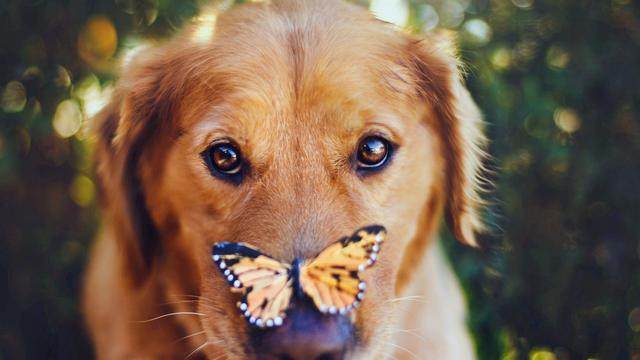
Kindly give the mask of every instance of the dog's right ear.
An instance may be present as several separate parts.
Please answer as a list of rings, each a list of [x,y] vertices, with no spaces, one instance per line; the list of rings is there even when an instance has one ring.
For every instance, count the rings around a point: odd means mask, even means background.
[[[483,189],[487,186],[483,176],[483,162],[486,157],[487,140],[484,135],[482,117],[478,108],[463,84],[460,68],[451,39],[443,33],[425,38],[411,41],[409,47],[410,60],[408,61],[410,69],[415,74],[419,97],[430,104],[435,116],[435,128],[443,142],[444,152],[446,159],[446,185],[448,197],[447,201],[446,218],[451,229],[458,240],[469,245],[478,246],[475,234],[484,229],[479,210],[485,205],[480,195]]]
[[[147,196],[140,180],[140,160],[154,137],[173,126],[171,114],[177,112],[176,90],[181,88],[174,63],[164,54],[148,52],[136,58],[125,68],[111,101],[94,119],[94,125],[97,132],[97,142],[95,152],[96,173],[98,180],[101,205],[107,228],[112,231],[127,273],[131,274],[132,284],[140,284],[148,275],[161,248],[159,233],[147,207]],[[170,67],[175,71],[169,72]]]

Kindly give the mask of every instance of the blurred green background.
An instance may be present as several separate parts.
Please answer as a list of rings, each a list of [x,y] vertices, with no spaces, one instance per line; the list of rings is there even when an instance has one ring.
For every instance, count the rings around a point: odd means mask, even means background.
[[[427,32],[442,28],[457,30],[463,59],[467,63],[468,85],[486,117],[493,158],[488,164],[494,171],[495,190],[489,195],[492,206],[486,217],[494,230],[482,238],[483,251],[463,247],[446,235],[445,246],[466,290],[471,311],[469,321],[480,359],[640,359],[640,57],[640,3],[630,0],[385,0],[360,3],[412,32]],[[92,140],[87,131],[91,116],[103,106],[112,88],[116,61],[133,53],[138,45],[166,38],[196,17],[205,2],[156,0],[0,0],[0,359],[88,358],[92,355],[76,305],[86,252],[99,223],[90,158]]]

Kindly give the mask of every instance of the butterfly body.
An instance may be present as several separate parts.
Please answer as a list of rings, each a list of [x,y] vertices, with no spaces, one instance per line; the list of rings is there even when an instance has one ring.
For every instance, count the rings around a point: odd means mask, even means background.
[[[296,297],[303,298],[304,294],[303,290],[300,284],[300,280],[299,278],[302,265],[304,262],[304,260],[299,258],[295,258],[291,265],[292,265],[290,272],[290,276],[293,282],[294,293]]]
[[[230,285],[232,291],[243,294],[243,298],[238,304],[240,311],[248,320],[250,324],[260,327],[278,326],[282,324],[293,297],[301,299],[306,296],[311,299],[320,312],[331,314],[345,314],[358,307],[364,296],[366,285],[360,278],[359,274],[375,262],[386,234],[384,226],[372,225],[358,230],[350,237],[346,237],[330,245],[312,259],[295,259],[291,264],[278,261],[247,244],[223,242],[215,244],[212,250],[212,258]]]

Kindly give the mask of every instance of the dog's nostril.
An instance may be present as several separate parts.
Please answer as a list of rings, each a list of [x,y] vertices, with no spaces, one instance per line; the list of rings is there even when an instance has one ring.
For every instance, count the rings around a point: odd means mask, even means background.
[[[341,359],[342,354],[334,354],[326,353],[319,356],[311,360],[337,360]],[[292,357],[288,355],[282,355],[278,357],[278,360],[297,360]]]
[[[337,360],[341,358],[342,356],[342,352],[338,353],[326,353],[321,355],[314,360]]]

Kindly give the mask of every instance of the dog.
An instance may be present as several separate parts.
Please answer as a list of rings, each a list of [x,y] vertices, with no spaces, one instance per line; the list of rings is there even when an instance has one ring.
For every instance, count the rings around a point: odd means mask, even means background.
[[[103,225],[90,254],[83,291],[83,312],[99,358],[320,359],[474,359],[472,340],[465,325],[466,310],[461,289],[438,246],[437,235],[443,217],[459,241],[475,246],[477,233],[482,230],[480,184],[485,144],[481,115],[465,87],[450,38],[440,35],[417,37],[398,30],[358,6],[333,0],[283,0],[241,5],[216,16],[203,17],[206,26],[195,24],[164,44],[142,50],[124,65],[110,103],[97,115],[95,158]],[[211,246],[222,241],[250,244],[282,262],[311,258],[340,238],[369,223],[384,225],[388,234],[377,263],[361,275],[368,288],[360,307],[346,321],[343,315],[324,315],[312,307],[294,307],[282,327],[256,330],[237,311],[238,296],[232,292],[211,258]],[[299,318],[308,326],[285,326]]]

